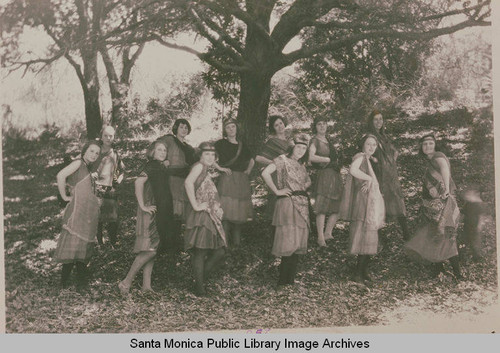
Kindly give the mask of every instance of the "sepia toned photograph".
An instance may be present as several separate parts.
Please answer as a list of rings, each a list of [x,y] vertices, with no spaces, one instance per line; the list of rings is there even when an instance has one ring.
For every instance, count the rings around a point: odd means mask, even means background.
[[[5,332],[10,333],[143,333],[216,331],[259,334],[282,332],[492,333],[499,328],[493,108],[492,0],[196,0],[0,0],[3,205],[3,232],[5,283]]]

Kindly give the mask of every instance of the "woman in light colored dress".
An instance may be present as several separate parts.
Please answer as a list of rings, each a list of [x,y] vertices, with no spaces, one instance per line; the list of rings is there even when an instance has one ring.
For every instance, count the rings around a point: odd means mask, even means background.
[[[217,187],[221,201],[221,206],[224,212],[223,220],[223,224],[226,235],[230,241],[232,246],[236,247],[240,246],[242,225],[248,221],[253,219],[253,208],[251,198],[251,189],[249,175],[254,165],[254,160],[250,152],[246,146],[238,137],[238,129],[236,120],[230,119],[224,122],[223,131],[225,138],[220,140],[215,143],[215,147],[219,157],[218,168],[223,174],[220,176]]]
[[[199,145],[199,162],[195,163],[185,181],[185,186],[191,207],[188,213],[184,241],[186,250],[192,250],[191,256],[195,286],[194,293],[198,296],[206,295],[205,280],[217,266],[223,258],[227,244],[224,230],[222,224],[223,214],[217,189],[212,179],[213,175],[208,169],[214,166],[216,159],[216,148],[210,143],[204,142]]]
[[[293,142],[286,137],[285,130],[287,123],[284,117],[277,115],[273,115],[269,117],[269,123],[268,127],[270,135],[264,144],[260,152],[256,154],[255,160],[258,164],[258,168],[263,168],[272,163],[275,158],[282,154],[286,154],[289,148],[293,146]],[[274,208],[276,201],[276,197],[273,192],[269,192],[266,216],[270,219],[272,219],[274,212]],[[275,176],[273,180],[276,184]]]
[[[60,171],[57,175],[57,181],[58,189],[62,199],[69,202],[64,210],[62,231],[58,241],[54,257],[56,261],[62,263],[61,285],[65,289],[69,284],[69,279],[73,268],[76,264],[78,285],[83,286],[88,283],[87,264],[94,251],[99,215],[99,209],[102,201],[96,195],[95,180],[97,176],[91,173],[93,164],[98,159],[102,142],[93,140],[86,143],[82,149],[81,158],[74,161]],[[66,194],[69,187],[70,195]]]
[[[327,122],[326,118],[321,117],[315,119],[312,125],[312,131],[315,135],[311,140],[309,151],[309,160],[314,168],[318,170],[311,197],[315,200],[313,208],[316,214],[316,223],[318,238],[318,244],[321,246],[326,246],[326,240],[333,239],[332,232],[338,219],[338,215],[343,189],[343,182],[340,173],[341,168],[336,150],[332,143],[327,137]],[[325,226],[325,220],[327,216],[326,227]]]
[[[436,140],[433,134],[428,134],[420,139],[420,154],[425,156],[426,166],[423,177],[423,185],[421,215],[421,225],[417,230],[415,235],[405,246],[410,256],[424,262],[434,263],[436,275],[443,271],[443,261],[450,260],[456,279],[462,279],[459,262],[457,242],[456,240],[458,223],[460,214],[455,197],[456,187],[451,175],[451,170],[448,158],[442,153],[436,150]]]
[[[311,181],[305,167],[308,157],[307,153],[309,138],[306,134],[299,134],[294,139],[295,145],[289,148],[288,154],[283,154],[275,158],[272,163],[267,166],[262,173],[262,177],[270,189],[277,197],[272,223],[275,228],[274,240],[272,254],[281,258],[278,286],[290,284],[294,284],[297,268],[299,254],[305,254],[307,250],[307,242],[310,230],[308,195],[305,191],[311,186]],[[271,177],[276,172],[276,183]]]
[[[361,151],[354,156],[346,183],[340,209],[340,218],[351,222],[350,226],[349,241],[349,253],[353,255],[357,255],[357,263],[354,280],[359,283],[364,283],[364,281],[371,281],[368,271],[368,264],[371,256],[376,254],[378,250],[378,230],[383,226],[385,214],[385,209],[377,178],[375,174],[373,165],[375,162],[372,158],[378,144],[377,138],[373,135],[369,134],[362,137],[360,144]]]

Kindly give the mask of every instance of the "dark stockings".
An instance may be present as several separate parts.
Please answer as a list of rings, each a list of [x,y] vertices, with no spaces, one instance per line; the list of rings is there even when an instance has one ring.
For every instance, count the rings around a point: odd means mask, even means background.
[[[77,282],[78,286],[84,286],[87,284],[88,278],[87,266],[84,262],[76,262]],[[69,285],[69,279],[73,268],[76,263],[67,263],[62,265],[61,280],[61,284],[63,288],[67,288]]]
[[[459,256],[454,256],[449,259],[450,263],[452,267],[453,273],[456,279],[462,279],[463,277],[461,273],[460,265],[459,260]],[[437,262],[439,263],[434,263],[433,266],[432,271],[434,276],[438,276],[440,273],[444,272],[444,262]]]
[[[117,241],[118,226],[118,222],[108,222],[106,226],[106,229],[110,240],[110,244],[115,245]],[[97,239],[99,244],[102,245],[103,243],[103,222],[99,222],[98,225]]]
[[[279,276],[278,285],[294,284],[294,281],[297,270],[298,258],[298,254],[294,254],[290,256],[282,256],[280,265],[279,270]]]
[[[194,248],[194,252],[192,258],[193,274],[195,282],[195,286],[194,290],[196,295],[205,295],[206,293],[204,286],[205,281],[208,277],[213,271],[224,257],[225,252],[224,248],[214,249],[204,249]]]
[[[370,256],[368,255],[358,255],[357,258],[357,264],[354,279],[355,282],[362,283],[366,280],[367,281],[371,281],[371,277],[369,276],[368,269],[368,265],[370,260]]]

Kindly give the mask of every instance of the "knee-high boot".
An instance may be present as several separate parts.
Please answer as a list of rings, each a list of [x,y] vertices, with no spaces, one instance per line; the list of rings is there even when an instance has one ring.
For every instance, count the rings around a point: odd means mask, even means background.
[[[61,278],[61,282],[62,288],[67,288],[69,285],[69,278],[72,270],[74,266],[74,263],[68,263],[62,265]]]
[[[449,259],[452,267],[455,278],[459,280],[463,278],[460,267],[459,256],[455,256]]]
[[[294,284],[296,273],[297,272],[298,260],[299,258],[297,254],[294,254],[290,256],[289,267],[287,275],[287,284]]]
[[[281,258],[281,262],[279,268],[279,273],[278,286],[288,284],[289,275],[290,261],[290,256],[282,256]]]

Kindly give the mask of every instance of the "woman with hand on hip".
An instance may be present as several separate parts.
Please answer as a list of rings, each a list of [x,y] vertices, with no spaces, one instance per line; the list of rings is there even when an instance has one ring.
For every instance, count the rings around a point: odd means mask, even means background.
[[[275,230],[272,254],[281,258],[278,286],[290,284],[294,284],[297,268],[299,254],[305,254],[307,250],[307,242],[310,229],[308,196],[306,190],[311,186],[311,181],[305,167],[308,156],[307,152],[309,140],[308,135],[300,134],[294,138],[295,146],[289,147],[288,154],[283,154],[275,158],[272,163],[267,166],[262,173],[262,177],[277,199],[272,222]],[[276,174],[276,182],[272,179],[272,174]]]
[[[419,153],[426,159],[426,169],[422,177],[423,185],[421,215],[421,225],[412,239],[405,245],[410,256],[419,260],[434,263],[436,276],[443,271],[443,261],[450,260],[456,279],[462,279],[459,262],[456,238],[459,219],[460,214],[455,197],[456,186],[452,178],[449,160],[443,153],[436,150],[436,140],[433,134],[427,134],[420,139],[420,148]]]

